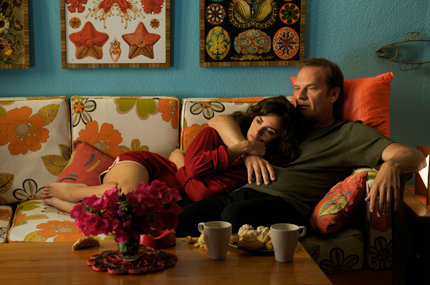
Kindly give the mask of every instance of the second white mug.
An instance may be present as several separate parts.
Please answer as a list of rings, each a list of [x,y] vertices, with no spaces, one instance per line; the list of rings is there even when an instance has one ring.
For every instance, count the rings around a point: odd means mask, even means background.
[[[210,259],[225,259],[227,254],[228,246],[232,232],[232,227],[229,222],[219,221],[210,221],[212,222],[200,223],[198,224],[198,228],[199,232],[204,234],[204,237],[206,242],[209,255]]]
[[[293,224],[283,223],[272,225],[270,230],[273,247],[276,261],[283,262],[289,262],[293,261],[294,254],[297,243],[299,238],[305,236],[307,232],[306,227],[302,226],[298,226]],[[300,234],[300,229],[302,231]]]

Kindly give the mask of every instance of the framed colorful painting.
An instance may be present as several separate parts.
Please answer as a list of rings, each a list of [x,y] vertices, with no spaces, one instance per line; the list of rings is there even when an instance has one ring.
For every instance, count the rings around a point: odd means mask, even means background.
[[[29,43],[28,7],[28,0],[0,0],[0,69],[28,69],[30,66]]]
[[[149,68],[170,67],[170,0],[60,0],[61,26],[62,68]]]
[[[201,45],[200,58],[201,66],[255,66],[278,65],[295,65],[299,60],[304,59],[305,43],[305,0],[200,0],[200,7]]]

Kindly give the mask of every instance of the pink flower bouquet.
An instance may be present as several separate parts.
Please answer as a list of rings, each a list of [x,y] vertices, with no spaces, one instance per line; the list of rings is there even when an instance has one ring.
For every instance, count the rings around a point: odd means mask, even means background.
[[[156,230],[176,229],[178,222],[179,224],[178,214],[182,212],[182,208],[175,203],[180,197],[178,189],[168,188],[164,182],[154,180],[150,185],[145,182],[141,182],[135,190],[125,194],[115,187],[105,192],[102,197],[98,198],[94,195],[83,199],[83,201],[74,207],[70,214],[81,231],[87,236],[91,235],[106,234],[113,233],[117,242],[124,243],[130,238],[139,239],[141,234],[149,234],[151,227]]]

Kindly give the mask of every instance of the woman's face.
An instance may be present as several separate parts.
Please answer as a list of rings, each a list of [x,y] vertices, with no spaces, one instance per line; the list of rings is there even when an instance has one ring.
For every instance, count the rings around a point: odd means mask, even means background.
[[[258,141],[262,142],[267,145],[275,140],[280,136],[282,129],[282,124],[280,119],[277,115],[273,114],[269,114],[262,116],[256,116],[252,122],[250,127],[247,133],[247,140],[254,141]]]

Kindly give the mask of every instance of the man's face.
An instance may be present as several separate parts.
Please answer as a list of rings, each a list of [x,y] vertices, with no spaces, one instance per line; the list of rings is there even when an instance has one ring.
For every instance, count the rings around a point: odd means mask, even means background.
[[[313,127],[320,127],[327,126],[333,123],[333,103],[338,97],[338,92],[332,92],[325,83],[326,75],[323,67],[305,67],[300,70],[297,76],[294,86],[294,95],[297,107],[308,121],[314,123]],[[336,91],[339,88],[335,88]]]

